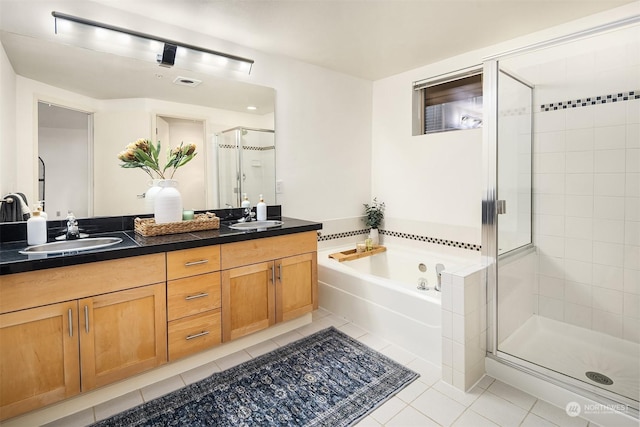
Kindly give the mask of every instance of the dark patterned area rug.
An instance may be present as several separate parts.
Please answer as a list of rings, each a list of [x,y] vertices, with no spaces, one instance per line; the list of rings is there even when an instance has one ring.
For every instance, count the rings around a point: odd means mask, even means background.
[[[93,426],[332,426],[347,426],[356,423],[419,376],[414,372],[331,327],[263,355],[164,396],[101,421]]]

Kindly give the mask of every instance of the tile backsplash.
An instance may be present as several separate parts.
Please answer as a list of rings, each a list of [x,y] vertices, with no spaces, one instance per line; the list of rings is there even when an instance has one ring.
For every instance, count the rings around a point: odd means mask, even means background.
[[[543,104],[535,116],[533,175],[534,183],[534,242],[538,250],[538,258],[533,310],[540,315],[640,343],[640,92],[633,90],[614,94]]]

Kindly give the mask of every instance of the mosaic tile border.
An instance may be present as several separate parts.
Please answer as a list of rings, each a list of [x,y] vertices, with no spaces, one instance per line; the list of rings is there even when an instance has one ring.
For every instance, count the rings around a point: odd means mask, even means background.
[[[263,147],[255,146],[243,146],[243,149],[251,151],[265,151],[274,150],[276,146],[267,146]],[[220,148],[229,149],[236,149],[236,145],[230,144],[218,144],[219,149]]]
[[[481,251],[481,245],[472,244],[470,243],[458,242],[449,240],[398,232],[380,229],[380,234],[395,237],[419,241],[470,250],[477,251]],[[319,242],[362,235],[368,235],[369,229],[363,229],[361,230],[357,230],[325,235],[319,235],[318,240]]]
[[[469,243],[453,241],[449,240],[411,234],[385,230],[381,230],[380,234],[396,237],[419,241],[436,244],[465,249],[477,251],[481,251],[481,245],[478,245]]]
[[[566,101],[561,101],[554,103],[544,104],[540,105],[540,112],[555,111],[560,109],[575,108],[601,104],[617,102],[622,102],[636,99],[640,99],[640,90],[634,90],[626,92],[620,92],[613,94],[602,95],[589,97]]]
[[[327,241],[337,239],[356,236],[361,235],[368,235],[370,229],[365,229],[361,230],[358,230],[338,233],[325,235],[319,235],[318,238],[319,242],[323,241]]]

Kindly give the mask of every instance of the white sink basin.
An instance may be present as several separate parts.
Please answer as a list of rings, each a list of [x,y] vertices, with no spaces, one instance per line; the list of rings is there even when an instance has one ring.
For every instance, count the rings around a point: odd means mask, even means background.
[[[260,221],[240,222],[229,226],[229,228],[237,230],[251,230],[264,229],[281,226],[283,223],[282,221],[274,220],[268,220],[264,221]]]
[[[90,250],[102,248],[117,244],[123,241],[121,238],[109,237],[104,237],[100,238],[87,238],[75,240],[64,241],[60,241],[31,246],[18,252],[22,254],[48,254],[79,251]]]

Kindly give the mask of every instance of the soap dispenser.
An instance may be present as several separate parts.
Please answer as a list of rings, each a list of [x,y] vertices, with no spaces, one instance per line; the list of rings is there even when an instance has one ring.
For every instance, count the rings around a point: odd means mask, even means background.
[[[38,201],[37,211],[41,212],[40,213],[40,216],[44,218],[46,222],[47,219],[48,221],[48,216],[44,210],[43,206],[44,202],[45,201]]]
[[[37,245],[47,243],[47,221],[41,216],[40,211],[36,209],[32,214],[32,215],[27,221],[27,244],[31,246],[32,245]]]
[[[267,218],[267,206],[263,199],[262,193],[261,195],[260,193],[260,198],[258,204],[257,202],[256,209],[257,213],[256,213],[258,222],[259,221],[265,221]]]
[[[246,193],[243,193],[243,199],[241,203],[241,207],[244,208],[250,208],[251,206],[251,204],[248,198]]]

